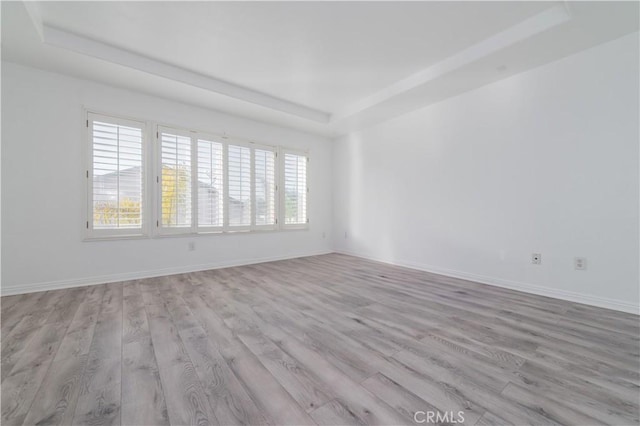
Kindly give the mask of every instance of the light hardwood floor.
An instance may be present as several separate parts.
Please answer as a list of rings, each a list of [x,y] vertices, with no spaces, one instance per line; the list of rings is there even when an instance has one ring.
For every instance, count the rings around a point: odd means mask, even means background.
[[[2,297],[2,425],[33,424],[139,425],[280,424],[298,425],[329,424],[414,424],[414,412],[436,411],[454,421],[461,410],[466,425],[515,424],[604,424],[631,425],[639,423],[639,320],[637,316],[526,294],[335,254],[135,281],[14,296]]]

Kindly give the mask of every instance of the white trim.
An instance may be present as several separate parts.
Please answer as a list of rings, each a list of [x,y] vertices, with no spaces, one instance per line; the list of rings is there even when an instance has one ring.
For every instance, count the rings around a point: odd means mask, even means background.
[[[254,208],[253,204],[254,196],[253,167],[254,151],[254,143],[249,141],[235,140],[230,138],[226,141],[227,149],[225,155],[224,161],[226,168],[225,183],[227,190],[225,193],[225,206],[227,206],[227,220],[224,227],[224,232],[248,232],[252,230],[253,226],[253,214]],[[231,197],[229,191],[230,186],[229,169],[229,147],[233,146],[249,150],[249,195],[250,211],[249,213],[250,219],[248,224],[238,225],[231,225],[230,220],[230,215]]]
[[[65,49],[151,74],[167,78],[209,91],[217,93],[316,122],[324,124],[328,124],[330,117],[329,113],[312,108],[225,81],[198,73],[135,53],[83,36],[75,34],[56,28],[44,23],[41,30],[41,38],[45,44]],[[38,19],[30,15],[37,30],[38,28]]]
[[[193,195],[194,203],[193,218],[196,234],[219,233],[224,231],[225,206],[226,202],[224,192],[224,188],[226,184],[225,169],[226,162],[225,153],[226,140],[224,136],[211,134],[195,131],[193,134],[193,149],[194,157],[193,162],[194,166]],[[200,141],[211,144],[219,144],[222,148],[221,152],[222,176],[222,193],[219,194],[222,205],[222,224],[218,226],[200,225],[199,210],[199,180],[200,166],[199,157]]]
[[[148,122],[117,115],[109,115],[83,107],[82,111],[83,115],[84,139],[83,149],[85,182],[85,213],[86,221],[84,232],[84,241],[116,239],[121,238],[146,238],[149,234],[149,194],[147,181],[149,164],[149,129]],[[141,164],[141,206],[142,212],[141,217],[142,223],[139,228],[128,228],[94,229],[93,194],[93,152],[94,148],[93,133],[93,125],[96,120],[121,126],[139,128],[142,134]]]
[[[257,142],[251,139],[229,137],[225,134],[196,130],[150,120],[100,112],[83,106],[83,123],[92,115],[105,118],[106,121],[129,126],[140,125],[143,131],[143,203],[143,232],[132,232],[128,230],[109,231],[109,233],[86,230],[84,241],[97,241],[103,239],[159,238],[177,236],[216,235],[230,233],[300,230],[309,230],[309,170],[310,154],[308,149],[295,149]],[[189,138],[191,153],[191,178],[192,214],[190,226],[176,227],[162,227],[162,200],[161,193],[162,167],[161,142],[160,133],[174,134],[181,137]],[[218,227],[198,227],[198,190],[197,185],[198,163],[198,142],[200,138],[221,143],[223,147],[223,225]],[[229,174],[228,165],[230,144],[250,149],[251,220],[249,225],[230,226],[229,221]],[[307,218],[305,223],[284,224],[284,157],[288,153],[307,158],[306,177],[307,194],[305,200]],[[256,149],[274,152],[276,156],[274,166],[276,187],[275,194],[275,211],[276,223],[269,225],[255,225],[255,153]],[[91,174],[87,177],[86,200],[86,218],[91,222],[92,207],[90,186]],[[83,155],[86,159],[88,172],[92,172],[91,144],[87,142]],[[90,142],[90,129],[88,125],[84,130],[85,139]]]
[[[12,286],[2,285],[0,292],[0,296],[5,296],[77,287],[110,283],[149,278],[208,270],[256,264],[303,257],[323,255],[332,253],[332,250],[320,250],[301,254],[276,256],[272,256],[253,259],[237,260],[233,260],[204,264],[192,265],[143,271],[63,280],[36,283]]]
[[[280,216],[280,229],[286,230],[295,229],[309,229],[309,192],[310,194],[309,169],[310,155],[308,150],[303,150],[281,147],[279,151],[279,160],[280,178],[279,185],[282,189],[280,192],[280,204],[279,209],[281,213]],[[306,221],[303,223],[299,223],[287,224],[285,219],[286,215],[286,204],[285,171],[285,158],[287,154],[305,157],[307,162],[305,169],[305,183],[306,187],[305,206]]]
[[[223,227],[223,231],[228,229],[229,223],[229,185],[228,181],[229,177],[228,162],[229,144],[226,140],[223,144]]]
[[[495,53],[563,24],[572,18],[565,4],[559,4],[522,21],[467,48],[447,58],[394,83],[366,97],[345,106],[334,112],[330,118],[330,125],[362,113],[367,110],[384,108],[384,103],[410,91],[418,89],[440,77],[454,72],[469,64],[477,62]]]
[[[193,132],[179,128],[171,128],[158,124],[156,127],[156,137],[155,141],[157,156],[156,161],[156,209],[158,218],[156,224],[156,235],[160,236],[171,235],[189,235],[195,233],[194,213],[193,209],[194,203],[193,199],[194,175],[194,164],[193,160],[194,150],[194,143]],[[191,198],[191,214],[189,226],[165,226],[163,222],[162,213],[162,173],[163,169],[162,160],[162,140],[160,133],[189,139],[190,167],[189,171],[191,182],[189,190]],[[179,152],[176,151],[176,157]]]
[[[252,162],[251,166],[252,174],[252,227],[252,231],[278,230],[279,216],[279,170],[280,168],[278,163],[279,159],[278,152],[278,147],[274,146],[257,144],[257,143],[252,146]],[[255,196],[257,188],[256,184],[255,167],[256,158],[254,153],[257,150],[273,153],[274,183],[275,188],[273,194],[274,200],[274,223],[270,224],[257,225],[256,222],[257,211],[256,206],[256,198]]]
[[[550,297],[556,299],[624,312],[637,315],[640,315],[640,305],[618,300],[606,298],[563,290],[555,289],[499,278],[486,276],[465,272],[399,260],[392,261],[368,255],[361,254],[347,250],[341,249],[335,249],[334,253],[344,254],[365,259],[398,266],[425,272],[428,272],[449,277],[473,281],[479,283],[518,291],[536,295]]]
[[[41,13],[40,8],[37,2],[33,1],[21,1],[26,10],[39,37],[41,42],[44,42],[44,26]]]

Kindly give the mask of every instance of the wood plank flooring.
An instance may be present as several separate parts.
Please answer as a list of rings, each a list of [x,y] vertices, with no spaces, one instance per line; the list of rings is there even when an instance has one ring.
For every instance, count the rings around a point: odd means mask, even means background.
[[[121,425],[360,425],[365,424],[412,425],[417,411],[419,420],[435,420],[429,424],[459,424],[462,416],[466,425],[526,424],[631,425],[639,424],[640,374],[640,325],[638,316],[531,295],[336,254],[319,256],[150,279],[5,297],[1,298],[2,337],[1,425],[38,424]]]

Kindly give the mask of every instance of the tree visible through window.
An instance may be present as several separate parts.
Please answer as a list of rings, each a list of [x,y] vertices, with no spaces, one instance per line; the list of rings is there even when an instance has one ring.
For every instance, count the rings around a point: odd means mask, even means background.
[[[192,222],[191,215],[192,208],[191,203],[191,138],[163,131],[160,135],[161,139],[161,206],[162,210],[161,221],[162,227],[170,228],[179,227],[190,227]]]
[[[86,121],[89,148],[86,174],[87,190],[87,207],[86,226],[88,238],[135,237],[144,235],[153,221],[153,233],[160,235],[181,235],[204,233],[306,228],[308,223],[308,156],[305,152],[258,144],[251,142],[161,126],[156,126],[153,139],[146,132],[150,123],[88,112]],[[146,198],[148,185],[154,189],[156,202],[152,206]],[[147,156],[157,160],[148,163]]]

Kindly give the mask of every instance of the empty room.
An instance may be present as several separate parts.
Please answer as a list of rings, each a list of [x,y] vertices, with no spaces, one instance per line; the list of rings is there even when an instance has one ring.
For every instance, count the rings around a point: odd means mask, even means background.
[[[640,425],[640,2],[636,1],[130,1],[1,1],[0,418],[1,425],[225,425]]]

